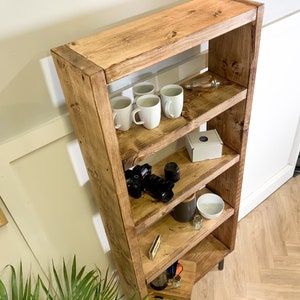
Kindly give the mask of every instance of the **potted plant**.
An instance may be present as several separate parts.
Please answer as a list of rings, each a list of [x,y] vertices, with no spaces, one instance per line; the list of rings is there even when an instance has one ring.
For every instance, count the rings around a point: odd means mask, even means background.
[[[10,287],[8,289],[1,279],[0,281],[0,300],[37,300],[42,299],[53,300],[57,299],[62,300],[118,300],[124,298],[120,294],[116,273],[109,274],[108,268],[104,274],[102,274],[101,270],[97,267],[87,272],[84,265],[78,271],[77,267],[76,256],[74,256],[71,268],[69,272],[63,259],[63,264],[62,273],[60,274],[52,262],[52,274],[53,280],[43,281],[39,274],[34,282],[31,275],[31,274],[25,278],[23,272],[22,263],[20,263],[18,277],[15,268],[11,265],[6,266],[11,270]],[[130,299],[133,300],[134,296]]]

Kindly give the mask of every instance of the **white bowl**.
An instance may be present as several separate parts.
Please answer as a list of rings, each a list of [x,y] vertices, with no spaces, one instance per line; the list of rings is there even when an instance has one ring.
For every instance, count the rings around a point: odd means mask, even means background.
[[[221,197],[215,194],[211,193],[207,193],[200,196],[197,201],[197,207],[200,213],[204,218],[209,219],[213,219],[221,215],[221,214],[224,209],[224,202]]]

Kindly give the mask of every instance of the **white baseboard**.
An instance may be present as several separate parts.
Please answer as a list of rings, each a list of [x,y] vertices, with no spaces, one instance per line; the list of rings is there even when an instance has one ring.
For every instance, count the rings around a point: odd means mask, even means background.
[[[269,180],[265,183],[256,191],[247,197],[243,199],[241,199],[239,215],[239,222],[243,218],[262,202],[282,185],[292,177],[294,172],[294,166],[288,164]]]

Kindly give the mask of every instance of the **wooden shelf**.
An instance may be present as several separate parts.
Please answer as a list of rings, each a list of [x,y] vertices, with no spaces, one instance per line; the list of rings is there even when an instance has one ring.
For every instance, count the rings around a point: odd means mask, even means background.
[[[177,288],[177,287],[172,286],[172,283],[169,283],[167,287],[163,290],[159,291],[155,290],[150,287],[148,287],[149,293],[151,293],[151,297],[149,299],[155,299],[155,296],[160,296],[164,299],[190,300],[195,279],[196,274],[196,270],[197,264],[194,262],[181,259],[179,262],[183,266],[183,270],[181,274],[180,273],[181,279],[181,286]]]
[[[167,299],[190,300],[193,286],[195,282],[196,282],[206,274],[210,270],[220,262],[226,255],[230,253],[229,249],[211,234],[210,234],[196,246],[190,250],[187,254],[182,257],[179,261],[183,266],[183,271],[181,274],[182,279],[180,288],[176,288],[169,284],[165,290],[159,291],[154,290],[149,287],[149,291],[154,296],[150,299],[154,299],[155,296],[160,296]]]
[[[117,130],[117,135],[124,168],[126,169],[138,163],[154,153],[172,143],[217,115],[223,111],[246,99],[247,89],[239,85],[224,79],[210,72],[206,72],[180,84],[184,85],[187,82],[208,76],[215,78],[221,82],[220,86],[216,88],[206,89],[199,89],[195,88],[193,91],[184,89],[184,104],[182,116],[172,120],[167,118],[162,114],[160,125],[157,128],[149,130],[137,125],[133,124],[129,131],[122,132]]]
[[[226,255],[230,253],[230,250],[222,243],[211,234],[201,242],[195,247],[190,250],[187,254],[182,257],[183,260],[193,262],[196,264],[196,268],[195,283],[201,278],[222,260]]]
[[[175,185],[173,189],[174,195],[173,199],[168,203],[158,202],[150,196],[144,193],[141,198],[137,199],[130,197],[133,219],[138,233],[142,231],[149,226],[170,212],[174,207],[204,186],[213,179],[230,168],[239,161],[239,155],[229,148],[223,145],[223,154],[221,158],[214,159],[197,162],[191,162],[188,154],[185,148],[169,156],[157,164],[153,166],[152,173],[164,178],[164,166],[167,162],[174,161],[177,163],[180,169],[181,178]]]
[[[225,203],[225,208],[220,217],[211,220],[203,219],[201,230],[195,230],[190,222],[185,223],[176,221],[171,215],[168,215],[147,229],[138,237],[139,241],[142,262],[146,280],[149,283],[165,270],[173,263],[190,250],[234,214],[234,209]],[[157,234],[160,234],[162,240],[160,248],[154,260],[150,260],[148,256],[148,252],[152,242]]]
[[[256,6],[250,2],[230,1],[224,1],[206,0],[205,3],[195,0],[189,2],[125,24],[73,42],[68,44],[68,47],[95,64],[101,67],[106,73],[107,82],[110,83],[134,72],[189,49],[230,30],[251,22],[255,20],[256,14]]]

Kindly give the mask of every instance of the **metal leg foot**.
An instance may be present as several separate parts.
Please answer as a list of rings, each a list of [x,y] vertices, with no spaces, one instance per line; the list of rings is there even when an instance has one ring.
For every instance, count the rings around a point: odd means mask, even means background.
[[[224,269],[224,259],[220,261],[218,265],[218,268],[220,271]]]

